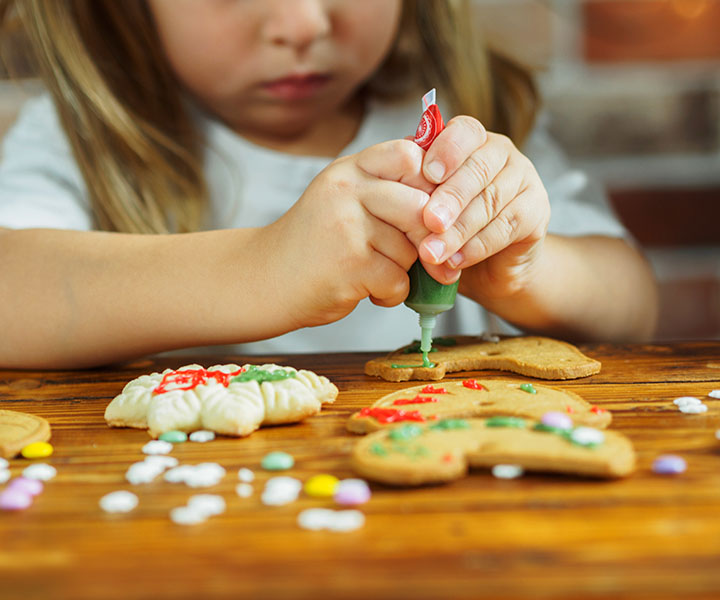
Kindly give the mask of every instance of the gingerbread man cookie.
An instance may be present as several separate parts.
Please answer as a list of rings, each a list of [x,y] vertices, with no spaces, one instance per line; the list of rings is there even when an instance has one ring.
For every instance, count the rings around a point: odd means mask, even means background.
[[[365,374],[377,376],[389,381],[426,380],[440,380],[449,372],[494,369],[507,371],[542,379],[573,379],[588,376],[600,372],[601,363],[585,355],[574,346],[568,343],[544,337],[516,337],[493,341],[488,341],[480,337],[460,336],[454,338],[436,339],[429,357],[434,366],[424,367],[421,353],[417,344],[403,347],[382,358],[372,359],[365,364]]]
[[[420,385],[400,390],[384,396],[372,405],[352,415],[347,424],[348,430],[357,433],[366,433],[405,422],[431,422],[439,419],[485,417],[500,415],[508,415],[538,420],[549,411],[565,414],[577,424],[601,428],[607,427],[611,421],[611,414],[606,410],[590,404],[573,392],[538,384],[526,383],[517,380],[503,379],[470,379],[462,381],[445,381],[440,384]]]
[[[502,464],[518,465],[525,470],[571,474],[603,478],[625,477],[634,471],[635,455],[631,442],[620,433],[573,425],[560,427],[509,416],[499,416],[486,419],[447,419],[425,424],[409,423],[370,434],[356,443],[351,457],[353,469],[362,477],[387,484],[408,486],[445,482],[463,477],[470,467],[489,467]]]
[[[5,410],[0,410],[0,457],[11,458],[19,454],[24,447],[34,442],[44,442],[50,439],[51,433],[49,422],[44,418],[31,414],[17,411]]]
[[[189,365],[176,369],[142,376],[128,383],[120,394],[106,407],[105,418],[109,426],[120,427],[147,428],[154,438],[169,430],[191,431],[204,429],[231,436],[247,436],[262,425],[290,423],[300,421],[319,412],[322,404],[335,402],[338,392],[337,387],[326,378],[309,371],[269,364],[259,366],[227,364],[213,366],[206,369],[198,365]]]

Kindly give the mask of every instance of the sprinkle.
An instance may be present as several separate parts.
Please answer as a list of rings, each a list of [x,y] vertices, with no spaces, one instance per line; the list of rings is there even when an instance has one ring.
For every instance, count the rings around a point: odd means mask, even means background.
[[[605,437],[602,431],[589,427],[580,426],[574,429],[570,434],[570,440],[577,445],[589,447],[596,446],[604,442]]]
[[[568,405],[566,407],[566,411],[568,414],[572,414],[575,412],[572,406]]]
[[[720,399],[720,389],[715,389],[717,390],[713,390],[707,394],[710,398]]]
[[[109,513],[126,513],[132,511],[138,504],[138,497],[130,491],[119,490],[107,494],[100,499],[99,504],[102,510]]]
[[[203,523],[207,518],[205,515],[198,511],[192,509],[186,506],[173,508],[170,512],[170,518],[174,523],[184,525],[193,525]]]
[[[235,489],[236,493],[239,497],[246,498],[250,497],[253,493],[253,486],[249,483],[238,483]]]
[[[261,462],[262,469],[273,471],[287,470],[294,466],[294,458],[290,455],[284,452],[276,451],[278,452],[272,452],[264,456]]]
[[[128,469],[125,476],[127,481],[133,485],[149,483],[153,481],[158,476],[163,472],[164,468],[158,465],[143,461],[132,464]]]
[[[573,425],[572,420],[565,413],[554,411],[544,413],[541,419],[542,424],[556,429],[567,430],[572,429]]]
[[[423,431],[422,427],[412,424],[404,424],[390,430],[388,437],[395,441],[407,441],[415,438],[421,435]]]
[[[0,469],[0,484],[4,484],[5,483],[11,478],[11,474],[10,470],[6,469]]]
[[[209,442],[215,439],[216,436],[215,432],[207,430],[197,430],[199,431],[192,432],[189,437],[190,441],[194,442],[203,443]]]
[[[184,483],[190,487],[210,487],[219,484],[226,472],[222,466],[216,463],[202,463],[195,465],[182,465],[171,469],[165,473],[164,478],[167,481],[173,483]]]
[[[708,408],[707,405],[703,404],[696,405],[694,404],[688,404],[684,405],[680,405],[679,408],[680,412],[687,414],[701,414],[707,412]]]
[[[42,482],[36,479],[31,479],[23,477],[12,479],[7,489],[14,489],[19,490],[31,496],[38,496],[42,491],[44,486]]]
[[[58,471],[52,466],[46,463],[36,463],[25,468],[22,472],[23,477],[31,479],[36,479],[42,481],[48,481],[54,478]]]
[[[716,439],[720,440],[720,429],[718,429],[717,431],[716,429],[715,435]]]
[[[364,480],[358,479],[346,479],[339,482],[335,491],[334,498],[335,502],[341,505],[353,506],[365,503],[371,498],[371,492],[369,486]]]
[[[590,410],[590,412],[597,414],[602,414],[606,412],[607,412],[606,409],[599,407],[600,406],[593,405]]]
[[[33,442],[22,448],[21,452],[22,456],[29,459],[49,457],[53,452],[53,446],[46,442]]]
[[[250,483],[254,481],[255,475],[253,471],[247,468],[243,467],[238,470],[238,478],[241,482]]]
[[[471,379],[467,380],[463,380],[462,385],[466,388],[470,389],[481,390],[485,389],[485,387],[476,380],[474,379]]]
[[[156,440],[152,440],[146,443],[142,448],[142,453],[149,455],[163,455],[167,454],[172,451],[173,445],[169,441],[165,441],[161,439]]]
[[[355,510],[344,510],[336,511],[331,509],[315,508],[303,510],[298,516],[297,521],[299,526],[304,529],[313,531],[326,530],[340,532],[347,532],[359,529],[365,524],[365,517],[362,512]]]
[[[300,480],[290,477],[281,476],[272,478],[267,481],[263,492],[261,498],[263,504],[271,506],[279,506],[291,503],[296,500],[302,487],[302,483]]]
[[[496,416],[486,419],[485,426],[490,428],[499,427],[522,428],[526,426],[525,420],[519,417],[505,416]]]
[[[426,394],[446,394],[447,390],[444,388],[434,388],[432,384],[429,384],[421,389],[421,393]]]
[[[699,405],[703,403],[699,398],[690,396],[682,396],[684,397],[679,397],[672,401],[678,407],[685,405]]]
[[[178,459],[174,457],[163,455],[153,455],[145,458],[144,462],[158,468],[161,472],[167,469],[176,467],[179,463]]]
[[[306,494],[312,497],[332,497],[334,494],[339,482],[338,478],[332,475],[326,474],[320,474],[313,476],[305,482],[304,489]]]
[[[678,474],[684,472],[687,467],[685,460],[681,457],[676,455],[659,455],[654,461],[652,467],[653,472],[660,474]]]
[[[531,383],[524,383],[519,386],[521,390],[531,394],[535,394],[538,392],[537,391]]]
[[[501,464],[493,466],[492,471],[493,476],[497,478],[504,479],[512,479],[517,478],[523,475],[524,471],[522,466],[518,465],[510,464]]]
[[[5,510],[22,510],[27,508],[33,503],[33,497],[20,489],[15,489],[7,488],[0,495],[0,509]]]
[[[187,434],[184,432],[176,430],[171,430],[160,434],[159,439],[160,440],[172,443],[182,443],[187,441]]]
[[[9,462],[4,458],[0,457],[0,470],[8,469],[9,467]]]
[[[225,512],[226,508],[226,503],[223,497],[219,495],[209,494],[196,494],[198,495],[191,496],[187,503],[187,507],[192,510],[200,513],[206,517],[219,515]]]

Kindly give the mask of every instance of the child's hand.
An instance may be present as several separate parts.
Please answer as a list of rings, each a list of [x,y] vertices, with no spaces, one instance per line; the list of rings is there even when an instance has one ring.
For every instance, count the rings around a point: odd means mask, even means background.
[[[351,312],[359,301],[367,297],[380,306],[393,306],[405,301],[409,287],[408,270],[417,258],[416,246],[408,239],[423,240],[429,233],[423,223],[423,209],[435,185],[429,185],[421,173],[424,152],[411,141],[397,140],[373,146],[357,154],[341,158],[333,162],[313,180],[297,203],[282,217],[266,229],[271,235],[267,238],[268,270],[285,305],[283,311],[290,319],[293,328],[325,324],[339,319]]]
[[[458,117],[451,120],[429,148],[423,161],[423,172],[428,181],[438,184],[424,210],[424,222],[431,233],[419,245],[419,255],[429,273],[441,283],[451,283],[460,276],[460,271],[474,265],[473,278],[479,275],[485,297],[501,297],[515,291],[531,273],[533,263],[545,236],[550,214],[550,207],[546,191],[532,164],[507,137],[486,131],[478,121],[469,117]]]

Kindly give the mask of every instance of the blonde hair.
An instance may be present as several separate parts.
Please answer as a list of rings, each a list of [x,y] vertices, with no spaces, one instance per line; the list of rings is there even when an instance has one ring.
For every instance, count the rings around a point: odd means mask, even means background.
[[[188,232],[204,228],[209,196],[203,174],[202,153],[203,142],[183,102],[181,88],[167,60],[145,0],[0,0],[0,23],[6,27],[13,12],[20,18],[31,45],[40,75],[53,98],[75,158],[86,183],[97,226],[103,230],[140,233]],[[405,97],[435,86],[454,112],[471,115],[482,121],[488,129],[506,134],[520,145],[532,126],[538,98],[529,72],[486,48],[473,27],[468,0],[404,0],[402,20],[394,47],[364,92],[389,100]]]

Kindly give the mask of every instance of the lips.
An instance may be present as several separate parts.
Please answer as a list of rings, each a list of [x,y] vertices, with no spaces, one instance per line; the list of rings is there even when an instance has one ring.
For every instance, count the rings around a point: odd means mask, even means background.
[[[311,73],[312,74],[292,75],[263,83],[261,87],[273,97],[282,100],[297,100],[309,98],[321,91],[332,78],[327,74]]]

